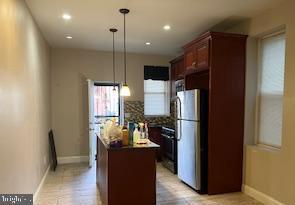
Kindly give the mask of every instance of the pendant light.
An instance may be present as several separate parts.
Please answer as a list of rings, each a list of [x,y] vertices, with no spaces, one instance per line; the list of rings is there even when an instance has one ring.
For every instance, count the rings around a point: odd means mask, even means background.
[[[113,36],[113,91],[116,91],[115,84],[115,39],[114,35],[115,37],[115,32],[119,31],[115,28],[110,28],[112,29],[109,29]]]
[[[124,16],[124,83],[121,89],[120,94],[122,96],[130,96],[130,90],[127,84],[126,77],[126,22],[125,18],[127,13],[128,15],[129,11],[129,10],[125,8],[119,10]]]

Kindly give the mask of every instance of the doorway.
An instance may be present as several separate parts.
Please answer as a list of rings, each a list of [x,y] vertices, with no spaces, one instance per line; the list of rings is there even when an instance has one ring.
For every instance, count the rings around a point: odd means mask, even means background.
[[[120,84],[107,83],[101,82],[95,82],[91,80],[88,80],[88,89],[89,111],[89,167],[92,167],[95,162],[97,136],[100,132],[100,126],[108,120],[113,120],[119,125],[124,123],[123,112],[123,99],[119,96],[120,90]]]
[[[94,116],[98,124],[102,124],[108,120],[112,120],[114,119],[117,124],[122,124],[121,111],[121,99],[119,94],[120,92],[120,86],[119,84],[107,83],[94,83]]]

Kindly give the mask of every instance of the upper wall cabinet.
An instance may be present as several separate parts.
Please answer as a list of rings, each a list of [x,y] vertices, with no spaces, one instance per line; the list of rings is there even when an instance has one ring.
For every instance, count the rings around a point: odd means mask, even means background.
[[[176,95],[176,87],[175,83],[176,81],[184,78],[184,57],[183,55],[176,58],[171,61],[170,60],[171,68],[170,72],[171,74],[171,78],[170,76],[171,82],[171,97],[177,96]]]
[[[171,80],[174,81],[181,79],[185,78],[184,77],[184,56],[183,55],[176,58],[171,61],[170,60],[171,66]]]
[[[209,69],[210,65],[210,46],[211,36],[206,33],[197,39],[189,43],[183,47],[184,49],[184,65],[186,73],[195,72]]]
[[[205,39],[195,45],[195,49],[196,69],[201,70],[210,68],[209,67],[209,47],[210,39],[208,38],[206,39]]]
[[[190,45],[184,48],[184,50],[185,54],[184,52],[184,63],[185,71],[192,70],[196,69],[196,54],[195,45]]]

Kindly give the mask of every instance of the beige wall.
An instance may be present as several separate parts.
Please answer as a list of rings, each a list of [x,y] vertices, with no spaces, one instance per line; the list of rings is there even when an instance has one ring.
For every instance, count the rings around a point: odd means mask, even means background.
[[[49,48],[31,16],[23,0],[0,0],[0,106],[0,193],[34,193],[36,190],[48,166],[48,139],[47,134],[50,127],[50,90],[49,56]]]
[[[57,155],[62,157],[69,156],[84,156],[88,155],[88,117],[87,78],[97,81],[112,81],[112,52],[101,52],[84,50],[66,49],[52,49],[51,54],[51,77],[52,111],[52,124],[56,137]],[[127,82],[131,90],[131,96],[126,100],[143,100],[143,65],[156,65],[169,66],[169,61],[174,57],[153,55],[133,54],[127,54]],[[123,57],[122,53],[118,53],[116,57],[116,76],[117,82],[123,82]]]
[[[257,51],[255,44],[255,37],[285,25],[286,27],[286,53],[285,76],[285,85],[284,106],[283,123],[282,146],[281,150],[264,149],[256,146],[247,146],[245,150],[245,165],[244,184],[245,184],[263,193],[268,195],[281,202],[290,205],[295,204],[295,191],[294,187],[295,183],[295,128],[294,124],[295,118],[295,67],[295,25],[294,21],[295,17],[295,1],[289,0],[276,8],[268,11],[256,17],[241,23],[228,31],[238,32],[250,35],[250,40],[248,41],[247,64],[247,83],[245,131],[246,143],[250,144],[254,142],[254,115],[257,73],[256,61]]]

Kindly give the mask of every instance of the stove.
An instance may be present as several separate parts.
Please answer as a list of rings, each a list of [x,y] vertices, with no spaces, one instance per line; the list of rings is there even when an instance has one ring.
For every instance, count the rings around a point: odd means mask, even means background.
[[[164,126],[162,127],[162,131],[161,133],[163,141],[162,142],[162,162],[163,166],[167,168],[172,172],[175,174],[177,174],[177,140],[175,134],[175,129],[170,127],[166,127]]]

